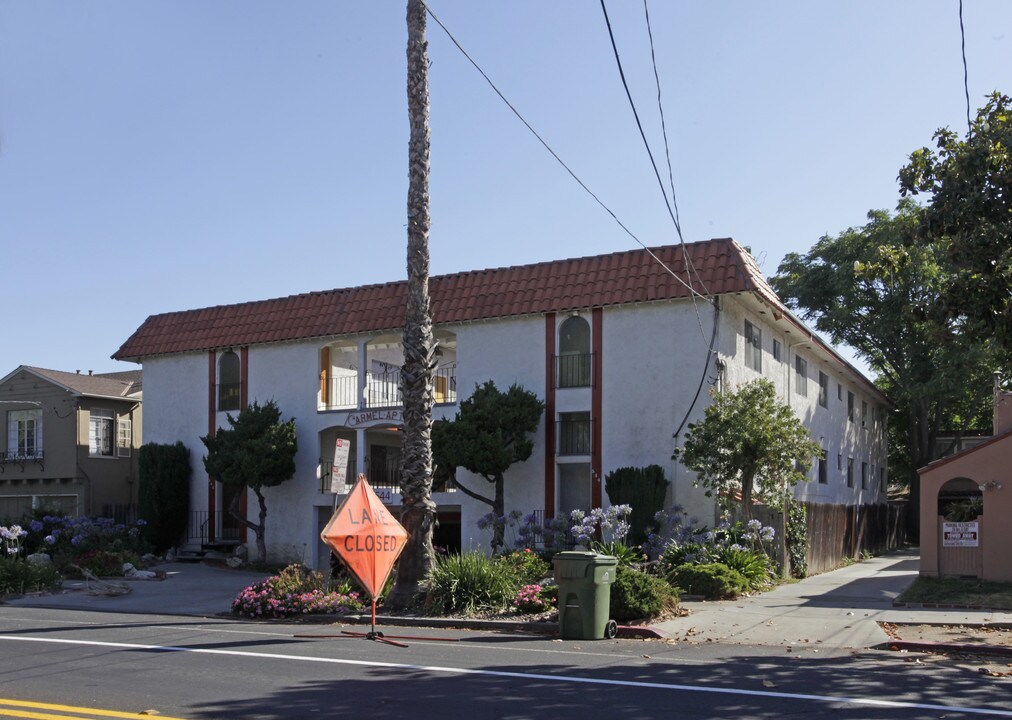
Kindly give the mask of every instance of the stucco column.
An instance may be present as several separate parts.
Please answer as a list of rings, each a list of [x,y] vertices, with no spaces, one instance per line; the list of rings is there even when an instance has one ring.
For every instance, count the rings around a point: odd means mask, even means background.
[[[365,399],[365,392],[367,383],[368,361],[366,340],[359,340],[357,348],[358,383],[357,390],[357,408],[362,409],[366,408]],[[364,466],[360,465],[359,472],[363,472]]]
[[[356,463],[357,473],[366,473],[367,439],[367,428],[360,428],[356,430]],[[354,478],[349,478],[349,484],[354,484]]]

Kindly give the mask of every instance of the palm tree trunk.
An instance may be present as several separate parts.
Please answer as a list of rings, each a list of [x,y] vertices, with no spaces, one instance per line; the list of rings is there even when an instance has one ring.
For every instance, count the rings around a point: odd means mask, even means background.
[[[400,380],[404,404],[401,492],[402,496],[401,521],[410,536],[399,561],[396,583],[387,602],[392,608],[404,608],[410,605],[419,592],[419,583],[424,579],[434,560],[432,534],[437,509],[431,498],[432,476],[431,436],[435,355],[428,289],[429,263],[428,235],[430,226],[428,187],[429,159],[428,90],[428,66],[425,7],[421,0],[408,0],[407,90],[410,127],[407,252],[408,296],[403,337],[404,361]]]

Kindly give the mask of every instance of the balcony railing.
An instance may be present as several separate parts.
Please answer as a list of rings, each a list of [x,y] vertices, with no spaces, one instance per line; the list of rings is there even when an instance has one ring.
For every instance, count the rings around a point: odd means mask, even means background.
[[[592,432],[593,422],[589,417],[563,418],[557,421],[557,455],[590,455],[592,448]]]
[[[555,360],[556,371],[555,380],[557,388],[591,387],[592,383],[592,368],[593,354],[588,353],[584,354],[572,354],[556,355]]]
[[[328,382],[329,397],[326,405],[327,409],[370,409],[403,406],[403,399],[400,387],[400,369],[382,373],[367,373],[362,404],[358,399],[358,387],[359,379],[357,375],[349,375],[331,378]],[[434,399],[436,404],[453,404],[457,402],[456,376],[456,365],[452,364],[437,368],[434,377]]]
[[[368,476],[369,483],[374,487],[381,488],[388,488],[400,492],[400,467],[399,460],[390,459],[384,467],[373,468]],[[320,494],[327,494],[331,492],[331,482],[333,467],[333,458],[320,458]],[[453,492],[457,489],[449,482],[445,476],[438,472],[434,474],[432,492]],[[357,459],[350,456],[347,477],[350,486],[357,477]]]
[[[331,481],[333,474],[333,458],[320,458],[320,493],[326,494],[331,492]],[[349,485],[353,484],[358,474],[357,469],[357,459],[353,456],[349,456],[348,463],[348,469],[346,479]]]
[[[217,385],[218,397],[218,410],[221,411],[241,410],[241,383],[220,383]]]

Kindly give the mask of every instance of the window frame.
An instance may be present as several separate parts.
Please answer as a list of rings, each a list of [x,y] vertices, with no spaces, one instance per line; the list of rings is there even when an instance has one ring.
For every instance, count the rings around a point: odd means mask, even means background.
[[[89,410],[88,433],[89,443],[88,454],[90,458],[111,458],[116,456],[117,415],[113,410],[105,408],[93,408]],[[99,428],[105,428],[100,438]]]
[[[744,320],[745,362],[746,366],[757,372],[762,373],[762,328],[751,323],[748,319]]]

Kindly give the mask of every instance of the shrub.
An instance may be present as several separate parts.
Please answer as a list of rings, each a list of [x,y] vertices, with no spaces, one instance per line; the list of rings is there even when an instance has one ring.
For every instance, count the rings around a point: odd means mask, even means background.
[[[659,465],[651,465],[643,468],[633,467],[619,468],[607,474],[605,481],[606,492],[612,505],[629,505],[632,509],[629,517],[630,531],[630,541],[635,544],[642,544],[647,538],[647,525],[657,512],[662,510],[669,483],[664,477],[664,470]]]
[[[747,590],[754,590],[764,586],[770,581],[773,572],[771,560],[763,553],[732,546],[723,549],[719,554],[719,562],[740,573],[747,582]]]
[[[738,572],[721,563],[686,564],[673,569],[668,578],[669,582],[686,593],[701,595],[710,600],[735,599],[747,589],[747,580]]]
[[[666,611],[674,610],[677,605],[677,592],[666,581],[643,572],[621,566],[617,568],[616,577],[610,588],[610,617],[617,621],[654,618]]]
[[[513,605],[520,613],[540,613],[552,609],[557,603],[558,590],[556,586],[544,587],[539,584],[531,584],[521,587],[513,601]]]
[[[551,575],[551,569],[548,563],[536,553],[528,549],[527,550],[517,551],[497,557],[496,561],[508,569],[514,576],[518,585],[530,585]]]
[[[791,575],[796,578],[803,578],[807,576],[808,567],[807,562],[807,554],[809,543],[807,529],[807,511],[805,505],[799,502],[789,502],[788,507],[785,532],[785,541]]]
[[[87,570],[97,576],[122,576],[124,563],[139,564],[139,560],[135,554],[121,551],[117,552],[102,550],[90,550],[80,555],[73,563],[78,567]]]
[[[438,557],[426,580],[428,588],[425,601],[425,609],[432,614],[458,613],[467,615],[486,612],[502,612],[513,602],[518,584],[513,567],[486,556],[481,551],[473,550],[464,553]]]
[[[0,556],[0,597],[19,595],[29,592],[56,590],[61,586],[62,578],[60,574],[52,564],[38,565],[33,565],[18,557],[12,556]]]
[[[232,602],[232,613],[253,618],[284,618],[308,614],[330,614],[361,610],[364,606],[356,592],[345,594],[326,591],[322,574],[309,570],[296,563],[283,569],[277,574],[243,589]]]
[[[147,552],[150,547],[140,533],[147,522],[141,519],[130,525],[115,522],[112,518],[74,518],[63,516],[37,513],[27,525],[27,535],[22,546],[28,553],[45,552],[53,558],[58,567],[73,562],[83,554],[93,550],[105,550],[111,552],[127,552],[139,556]]]
[[[177,544],[185,532],[188,519],[189,503],[189,483],[192,470],[189,461],[189,451],[180,441],[173,445],[150,443],[141,446],[139,456],[139,515],[149,521],[144,534],[157,553],[161,553]]]

